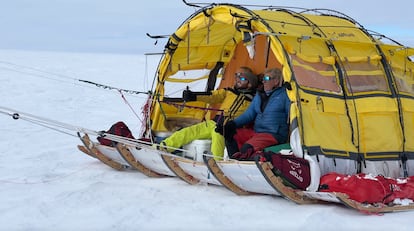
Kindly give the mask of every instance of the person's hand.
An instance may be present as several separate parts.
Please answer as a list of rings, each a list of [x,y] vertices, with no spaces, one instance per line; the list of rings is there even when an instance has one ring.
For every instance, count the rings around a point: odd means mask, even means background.
[[[224,132],[223,136],[224,136],[226,140],[231,140],[236,133],[236,127],[237,129],[235,122],[232,120],[228,121],[224,126]]]
[[[197,97],[195,93],[190,90],[185,90],[183,91],[183,95],[182,97],[184,101],[196,101],[197,99]]]
[[[237,152],[233,154],[230,158],[233,159],[242,160],[246,160],[251,161],[256,159],[256,157],[260,159],[264,158],[262,159],[265,161],[266,161],[263,151],[254,151],[254,149],[253,148],[249,148],[243,152]]]
[[[216,132],[222,135],[224,134],[224,130],[223,121],[221,120],[219,121],[217,121],[215,131]]]
[[[247,156],[247,154],[245,153],[237,152],[235,153],[229,158],[239,160],[244,160]]]

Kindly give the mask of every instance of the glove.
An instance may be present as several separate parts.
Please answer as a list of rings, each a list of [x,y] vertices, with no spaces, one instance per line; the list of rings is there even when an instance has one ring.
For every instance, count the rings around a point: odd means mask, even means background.
[[[262,151],[254,151],[254,147],[251,145],[247,143],[245,143],[242,147],[240,152],[238,152],[234,153],[231,157],[232,159],[243,160],[255,160],[256,156],[259,158],[263,157],[264,155]]]
[[[196,101],[197,99],[197,97],[195,93],[190,90],[185,90],[183,91],[183,95],[182,97],[184,101]]]
[[[215,132],[216,132],[222,135],[224,134],[224,131],[223,120],[219,120],[221,121],[217,121],[216,124]]]
[[[231,140],[236,133],[236,127],[237,129],[235,122],[232,120],[228,121],[224,126],[224,130],[223,128],[224,133],[225,134],[223,134],[226,140]]]
[[[233,159],[240,160],[244,159],[246,155],[245,153],[237,152],[235,153],[229,158]]]
[[[231,159],[234,159],[242,161],[253,161],[257,158],[262,161],[266,161],[267,160],[263,157],[263,153],[261,152],[255,152],[253,153],[249,152],[245,153],[241,152],[235,152],[231,157]]]

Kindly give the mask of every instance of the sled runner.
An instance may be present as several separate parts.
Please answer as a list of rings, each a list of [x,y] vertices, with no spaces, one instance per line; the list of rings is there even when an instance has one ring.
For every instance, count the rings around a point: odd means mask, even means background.
[[[108,147],[103,145],[95,144],[92,142],[87,134],[81,137],[79,133],[78,134],[78,135],[84,145],[89,151],[89,152],[94,154],[96,157],[98,159],[103,163],[114,169],[119,170],[123,170],[130,169],[130,167],[125,161],[121,160],[119,155],[116,149],[112,147]]]
[[[368,213],[383,213],[403,211],[414,210],[414,204],[412,200],[402,199],[404,200],[396,200],[397,203],[383,204],[385,203],[363,203],[350,199],[346,193],[332,192],[307,191],[303,191],[286,186],[281,177],[275,175],[272,170],[273,166],[268,162],[260,162],[257,158],[256,163],[261,170],[263,174],[270,184],[285,198],[294,202],[298,204],[313,204],[317,203],[321,204],[328,203],[334,203],[341,204],[347,207],[361,212]]]
[[[402,202],[405,204],[389,204],[389,205],[381,203],[377,203],[371,204],[361,203],[354,200],[350,199],[348,195],[344,193],[317,192],[296,191],[296,193],[305,197],[312,200],[316,200],[320,203],[330,203],[328,202],[341,204],[349,208],[361,212],[369,214],[375,214],[395,212],[409,211],[414,209],[414,203]]]
[[[130,152],[135,160],[140,163],[145,167],[158,174],[166,176],[176,176],[176,174],[169,169],[162,158],[161,155],[163,152],[149,145],[137,143],[135,146],[128,144],[127,147]]]
[[[298,204],[303,204],[318,203],[318,201],[305,196],[300,194],[301,190],[297,190],[285,185],[281,177],[275,175],[272,170],[273,168],[272,164],[269,162],[263,162],[259,161],[259,158],[256,158],[255,162],[257,167],[263,175],[267,182],[273,187],[275,191],[277,191],[279,195]]]
[[[225,186],[229,189],[237,194],[242,194],[255,193],[273,195],[280,196],[280,193],[273,188],[266,180],[264,176],[256,165],[254,161],[238,161],[234,160],[226,161],[217,161],[210,157],[205,157],[205,162],[210,170],[219,181]]]
[[[207,183],[215,185],[221,185],[220,181],[217,180],[215,176],[211,173],[207,166],[203,162],[197,161],[180,156],[162,155],[167,164],[171,169],[174,172],[182,179],[187,182],[188,179],[191,179],[191,181],[187,183],[193,184],[201,182],[202,183]]]
[[[405,205],[401,205],[397,204],[388,205],[380,203],[372,204],[365,204],[355,201],[351,199],[345,194],[337,193],[336,196],[337,198],[341,203],[349,208],[354,209],[361,212],[368,213],[383,213],[396,212],[414,210],[414,203],[410,203]]]
[[[98,158],[94,155],[96,154],[94,154],[88,150],[85,146],[81,145],[79,145],[77,146],[78,150],[79,150],[85,154],[86,154],[91,157],[96,158]]]
[[[315,191],[317,192],[302,191],[298,190],[294,190],[294,193],[298,194],[298,196],[303,197],[305,201],[308,200],[312,200],[316,202],[317,203],[341,203],[337,196],[337,193],[323,192]]]
[[[163,176],[146,167],[138,161],[135,158],[126,145],[121,143],[116,144],[116,148],[118,152],[130,166],[131,166],[145,175],[149,177],[160,177]]]
[[[206,164],[209,170],[221,184],[231,191],[238,195],[248,195],[252,194],[252,193],[245,190],[240,187],[231,181],[224,173],[220,168],[214,158],[206,156],[203,156],[204,163]]]
[[[176,174],[179,178],[186,182],[190,184],[196,184],[200,182],[199,179],[198,179],[184,171],[177,163],[175,160],[175,159],[179,157],[174,157],[170,155],[164,154],[162,154],[161,157],[164,161],[164,163],[168,166],[170,170]]]
[[[108,145],[104,145],[97,142],[92,142],[87,134],[81,138],[82,142],[90,143],[100,154],[97,158],[107,165],[116,169],[133,169],[138,170],[148,176],[154,177],[167,176],[176,176],[166,165],[161,157],[162,152],[145,141],[135,139],[108,133],[104,133],[105,139]],[[96,155],[96,151],[92,153]],[[114,144],[114,147],[111,145]]]

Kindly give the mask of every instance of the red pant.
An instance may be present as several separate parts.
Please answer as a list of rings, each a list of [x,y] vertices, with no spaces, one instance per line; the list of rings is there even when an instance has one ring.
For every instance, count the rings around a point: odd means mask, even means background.
[[[254,151],[260,151],[267,147],[275,145],[279,143],[271,134],[267,133],[257,133],[252,130],[253,129],[239,128],[241,129],[237,129],[237,133],[233,137],[237,142],[240,151],[242,144],[247,143],[254,147]]]

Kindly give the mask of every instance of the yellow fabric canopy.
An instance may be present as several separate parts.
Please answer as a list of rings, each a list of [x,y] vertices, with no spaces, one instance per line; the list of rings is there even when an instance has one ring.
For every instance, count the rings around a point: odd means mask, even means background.
[[[288,95],[292,102],[290,121],[293,129],[299,129],[302,148],[311,155],[322,155],[339,158],[386,160],[399,159],[403,156],[414,159],[414,64],[409,57],[414,55],[414,49],[405,47],[399,44],[386,44],[372,36],[354,21],[344,15],[326,14],[310,11],[299,13],[286,9],[279,8],[252,10],[240,6],[228,4],[215,4],[204,8],[190,16],[170,37],[165,49],[165,53],[158,68],[158,81],[155,91],[158,100],[153,101],[151,118],[153,130],[166,130],[165,121],[168,115],[181,113],[178,108],[163,108],[159,101],[166,97],[170,83],[182,83],[181,88],[177,87],[175,91],[185,88],[187,83],[210,80],[211,76],[187,79],[184,74],[178,78],[175,74],[180,71],[186,73],[201,69],[213,69],[219,62],[223,63],[215,88],[231,87],[234,81],[233,74],[238,66],[250,66],[256,74],[262,73],[267,68],[275,67],[283,69],[284,81],[291,86]]]

